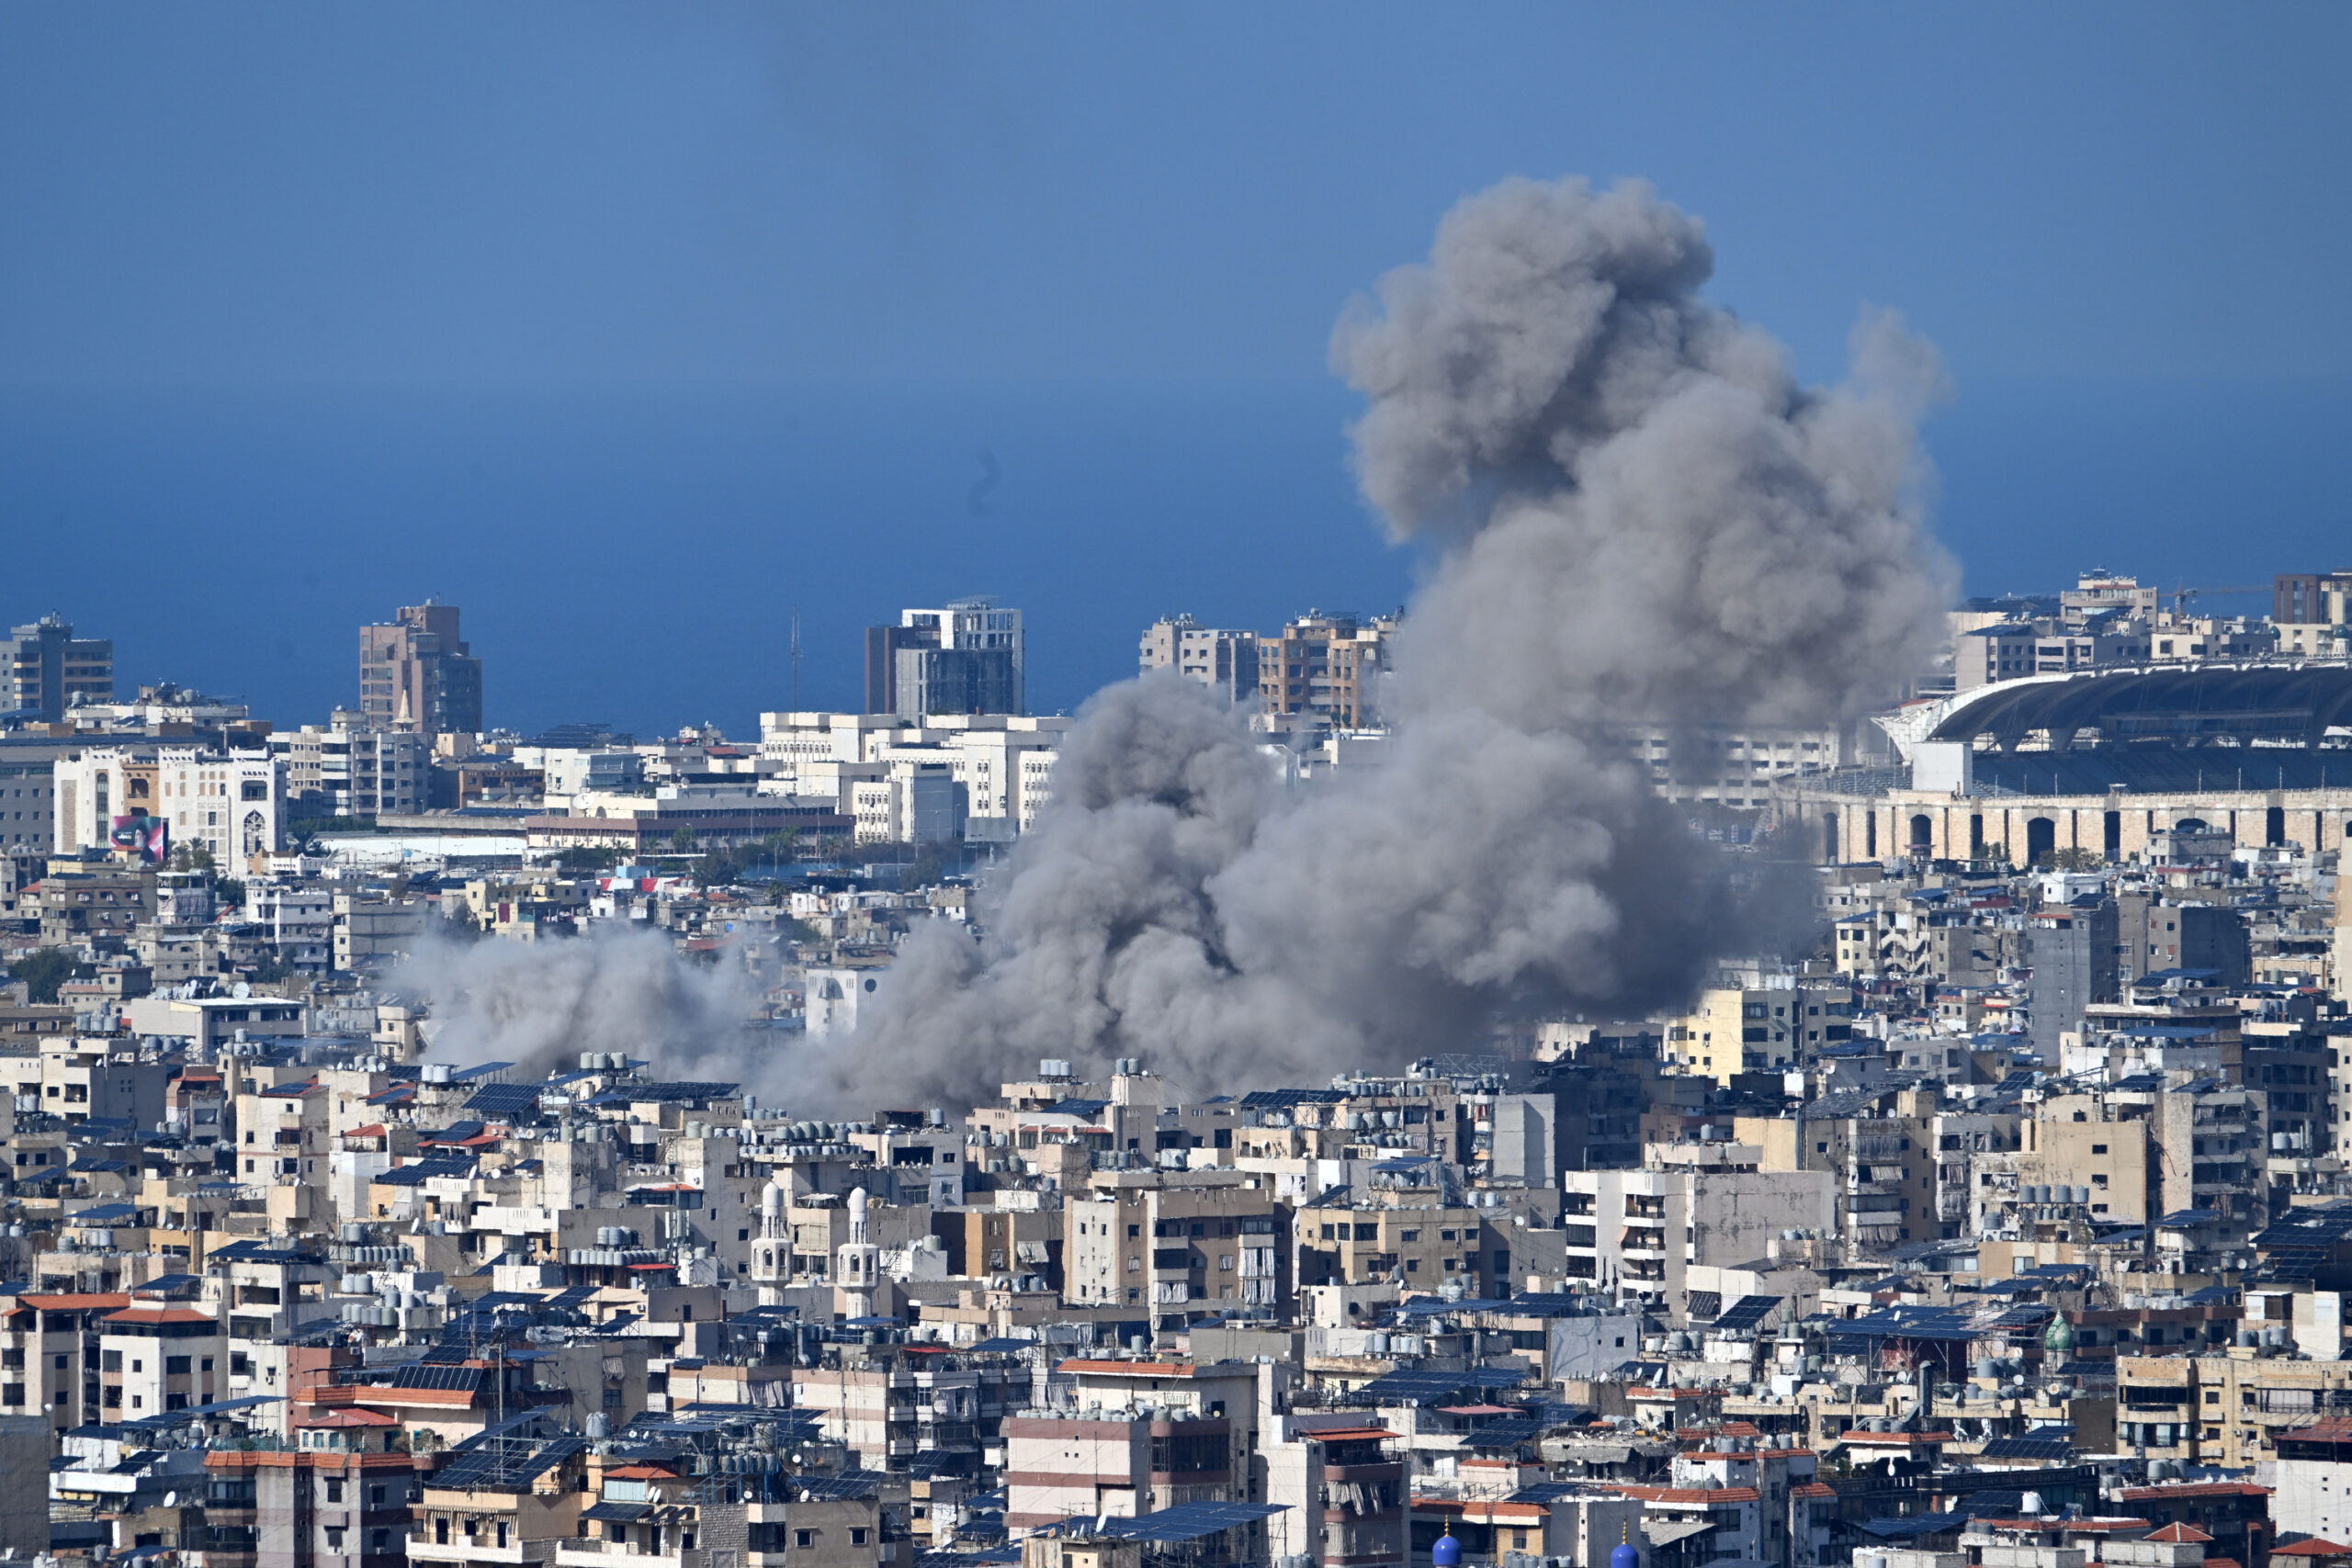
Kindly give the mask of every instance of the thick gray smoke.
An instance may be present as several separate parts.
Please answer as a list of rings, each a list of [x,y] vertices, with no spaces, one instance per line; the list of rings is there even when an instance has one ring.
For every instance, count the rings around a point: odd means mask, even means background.
[[[1755,940],[1759,915],[1621,752],[1617,726],[1832,723],[1888,697],[1932,652],[1950,574],[1921,525],[1916,421],[1939,388],[1935,357],[1882,315],[1857,330],[1849,382],[1826,390],[1799,385],[1779,344],[1699,297],[1713,263],[1701,224],[1643,187],[1512,180],[1465,200],[1442,222],[1430,263],[1393,273],[1339,325],[1332,357],[1369,406],[1352,433],[1363,491],[1397,536],[1431,539],[1441,559],[1407,618],[1387,703],[1396,729],[1383,765],[1286,796],[1244,728],[1197,686],[1166,675],[1111,688],[1086,709],[1054,773],[1055,803],[988,895],[981,943],[941,922],[910,942],[852,1046],[822,1060],[823,1083],[775,1088],[851,1109],[979,1099],[1045,1055],[1096,1066],[1127,1054],[1194,1086],[1233,1089],[1476,1045],[1504,1010],[1645,1010],[1687,996],[1716,957]]]
[[[706,1069],[712,1077],[733,1079],[741,1075],[744,1027],[757,999],[739,966],[703,967],[681,960],[665,933],[600,929],[593,935],[528,943],[501,940],[459,943],[434,938],[422,944],[391,977],[392,989],[429,1003],[433,1032],[428,1057],[463,1066],[497,1059],[514,1063],[532,1077],[573,1067],[583,1051],[623,1053],[656,1062],[662,1073],[684,1077]]]

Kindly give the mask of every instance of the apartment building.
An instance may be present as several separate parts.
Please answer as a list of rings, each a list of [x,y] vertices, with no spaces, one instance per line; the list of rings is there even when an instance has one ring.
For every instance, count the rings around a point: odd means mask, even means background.
[[[413,730],[430,736],[445,733],[473,735],[483,730],[482,666],[461,636],[459,607],[429,600],[423,605],[398,608],[391,622],[361,626],[359,644],[360,718],[374,730]]]
[[[0,642],[0,713],[17,713],[51,723],[59,722],[77,701],[110,702],[114,694],[113,645],[110,640],[76,638],[70,624],[53,614],[31,624],[16,626]]]
[[[1287,624],[1278,635],[1261,637],[1258,646],[1259,694],[1264,713],[1276,717],[1312,717],[1338,728],[1364,728],[1378,723],[1378,684],[1387,664],[1388,645],[1401,624],[1396,615],[1361,620],[1352,615],[1314,611]]]
[[[1826,1235],[1837,1229],[1836,1179],[1825,1170],[1763,1171],[1760,1150],[1750,1145],[1714,1144],[1692,1145],[1649,1145],[1642,1170],[1568,1171],[1561,1175],[1566,1256],[1563,1272],[1570,1279],[1606,1287],[1622,1280],[1627,1290],[1679,1310],[1688,1298],[1687,1271],[1693,1265],[1720,1268],[1744,1265],[1767,1255],[1768,1244],[1792,1228]],[[1704,1157],[1722,1161],[1712,1168],[1690,1162]]]
[[[1260,650],[1263,640],[1256,631],[1204,627],[1189,615],[1178,615],[1154,623],[1142,636],[1139,648],[1139,671],[1143,673],[1168,668],[1213,690],[1232,705],[1257,698],[1260,693]]]

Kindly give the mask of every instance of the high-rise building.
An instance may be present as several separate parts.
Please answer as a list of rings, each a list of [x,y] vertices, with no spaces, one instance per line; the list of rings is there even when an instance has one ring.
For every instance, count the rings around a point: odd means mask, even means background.
[[[1203,682],[1234,704],[1258,695],[1260,636],[1255,631],[1209,628],[1199,626],[1189,614],[1161,619],[1144,631],[1139,649],[1139,670],[1144,672],[1171,667],[1187,678]]]
[[[916,718],[935,715],[1021,714],[1025,711],[1022,611],[1000,608],[988,598],[970,598],[951,603],[942,609],[904,609],[899,625],[869,627],[866,636],[866,711]]]
[[[429,601],[424,605],[400,608],[392,623],[363,626],[360,636],[360,714],[367,728],[382,730],[411,729],[426,734],[475,734],[482,729],[481,669],[459,634],[459,608]]]
[[[2273,620],[2282,624],[2320,625],[2343,625],[2352,620],[2352,570],[2314,573],[2281,573],[2275,577]]]
[[[76,697],[111,703],[114,695],[113,648],[110,640],[74,638],[71,625],[53,613],[35,623],[15,627],[0,643],[0,713],[19,712],[55,723]]]
[[[2082,1030],[2086,1007],[2113,1001],[2117,996],[2119,912],[2113,901],[2086,902],[2037,913],[2029,919],[2023,953],[2030,967],[2027,994],[2033,1046],[2048,1061],[2058,1060],[2062,1033]]]
[[[1391,615],[1361,622],[1354,615],[1313,611],[1285,626],[1280,635],[1261,638],[1259,649],[1260,693],[1266,714],[1280,716],[1312,716],[1339,729],[1367,728],[1377,722],[1377,682],[1386,664],[1386,640],[1397,631],[1398,620]]]

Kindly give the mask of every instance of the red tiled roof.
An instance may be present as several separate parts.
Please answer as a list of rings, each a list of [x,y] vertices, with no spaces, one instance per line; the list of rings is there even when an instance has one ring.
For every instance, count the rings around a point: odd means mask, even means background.
[[[2271,1495],[2271,1488],[2245,1483],[2181,1483],[2146,1487],[2125,1487],[2120,1496],[2126,1501],[2152,1501],[2206,1496]]]
[[[2289,1543],[2274,1546],[2271,1550],[2272,1557],[2331,1558],[2352,1555],[2352,1547],[2340,1544],[2320,1538],[2312,1537]]]
[[[121,1309],[130,1305],[130,1298],[128,1293],[82,1293],[65,1292],[62,1293],[28,1293],[17,1298],[24,1304],[41,1310],[54,1310],[58,1311],[103,1308]]]
[[[1849,1445],[1859,1444],[1864,1446],[1909,1446],[1944,1444],[1953,1440],[1953,1433],[1946,1431],[1893,1432],[1849,1431],[1839,1440]]]
[[[1616,1489],[1623,1495],[1647,1501],[1674,1503],[1745,1502],[1759,1500],[1760,1493],[1754,1487],[1681,1488],[1639,1485],[1620,1485]]]
[[[2279,1431],[2275,1435],[2278,1438],[2330,1442],[2352,1442],[2352,1418],[2337,1417]]]
[[[101,1321],[107,1323],[170,1324],[175,1323],[212,1323],[216,1321],[209,1314],[186,1307],[132,1307],[110,1314]]]
[[[354,1408],[335,1411],[322,1416],[295,1423],[299,1428],[342,1428],[369,1427],[398,1426],[397,1418],[378,1412]]]
[[[1816,1497],[1834,1497],[1838,1495],[1833,1487],[1819,1482],[1805,1482],[1791,1487],[1789,1495],[1793,1496]]]
[[[2211,1543],[2215,1538],[2189,1525],[2175,1523],[2156,1531],[2147,1538],[2151,1541],[2168,1544],[2193,1543]]]

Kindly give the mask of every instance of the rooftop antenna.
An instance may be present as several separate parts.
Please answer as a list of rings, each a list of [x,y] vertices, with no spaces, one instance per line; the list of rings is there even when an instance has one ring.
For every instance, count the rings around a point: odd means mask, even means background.
[[[801,687],[800,682],[802,654],[801,628],[799,609],[797,604],[792,607],[790,620],[790,652],[792,705],[795,711],[799,711],[801,701]]]

